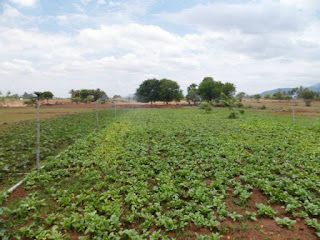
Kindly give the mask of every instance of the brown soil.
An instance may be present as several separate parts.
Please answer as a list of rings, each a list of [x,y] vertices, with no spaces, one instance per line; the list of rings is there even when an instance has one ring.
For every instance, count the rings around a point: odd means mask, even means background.
[[[21,186],[20,186],[17,188],[8,196],[7,203],[9,203],[16,200],[21,198],[25,198],[29,193],[29,191],[27,191]]]
[[[70,240],[78,240],[81,236],[85,236],[83,234],[79,234],[72,233],[68,234],[70,235]]]

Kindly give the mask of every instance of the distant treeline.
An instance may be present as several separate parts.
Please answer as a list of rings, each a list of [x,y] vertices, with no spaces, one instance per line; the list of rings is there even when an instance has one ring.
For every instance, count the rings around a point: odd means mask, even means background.
[[[93,102],[98,100],[99,99],[104,100],[108,99],[108,97],[106,93],[100,89],[99,88],[95,90],[93,89],[86,89],[76,90],[72,89],[68,92],[72,95],[71,96],[72,101],[77,102]]]
[[[138,102],[149,102],[162,101],[167,103],[172,101],[176,101],[178,102],[184,98],[182,91],[178,83],[174,81],[167,79],[148,79],[141,83],[139,87],[136,91],[135,97]],[[187,101],[198,102],[204,100],[209,101],[219,99],[221,98],[221,93],[224,93],[226,96],[231,97],[234,95],[236,89],[233,83],[223,83],[219,81],[215,81],[212,77],[205,77],[202,82],[198,85],[194,83],[188,87],[188,92],[186,96]]]

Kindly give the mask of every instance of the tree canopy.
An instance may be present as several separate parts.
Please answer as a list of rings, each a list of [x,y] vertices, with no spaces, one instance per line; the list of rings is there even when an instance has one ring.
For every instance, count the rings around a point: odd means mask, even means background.
[[[150,102],[152,103],[156,101],[163,101],[167,103],[173,101],[173,100],[178,101],[180,101],[183,97],[182,91],[178,83],[174,81],[167,79],[160,79],[162,80],[154,79],[148,79],[141,83],[139,87],[136,91],[135,95],[138,102]]]
[[[242,99],[246,97],[247,94],[244,92],[239,92],[236,96],[237,99],[241,102],[242,102]]]
[[[186,96],[186,99],[189,103],[189,105],[191,100],[193,102],[196,103],[198,102],[201,101],[201,99],[198,93],[198,91],[197,84],[194,84],[194,83],[190,85],[187,89],[188,92]]]
[[[202,99],[210,101],[214,99],[220,99],[221,97],[221,93],[223,93],[227,96],[230,97],[234,96],[235,88],[234,84],[230,83],[225,83],[225,84],[219,81],[215,81],[212,77],[205,77],[198,87],[198,92]]]
[[[46,99],[48,103],[48,100],[53,98],[53,96],[54,96],[52,92],[48,91],[46,91],[42,93],[41,96],[42,99]]]
[[[68,92],[71,94],[71,98],[74,99],[78,99],[80,98],[82,102],[87,102],[88,100],[93,101],[95,101],[104,96],[107,96],[106,93],[98,88],[96,90],[92,89],[86,89],[76,90],[72,89]]]
[[[139,87],[136,91],[136,95],[135,93],[138,102],[151,102],[151,103],[159,100],[160,98],[160,92],[161,90],[160,85],[160,81],[156,79],[149,79],[142,82]]]
[[[182,89],[181,91],[179,84],[177,82],[170,80],[166,79],[162,79],[161,81],[160,79],[160,87],[161,91],[160,92],[160,96],[159,100],[167,103],[172,101],[174,100],[178,102],[182,100],[180,99],[183,99]]]

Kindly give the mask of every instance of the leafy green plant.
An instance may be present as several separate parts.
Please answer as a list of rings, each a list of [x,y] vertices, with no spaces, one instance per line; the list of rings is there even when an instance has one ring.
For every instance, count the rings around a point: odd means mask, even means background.
[[[218,233],[213,233],[210,235],[202,235],[196,234],[197,239],[200,240],[219,240],[221,237],[222,236]]]
[[[199,107],[199,109],[203,109],[204,110],[208,113],[212,111],[213,109],[213,107],[208,103],[202,103]]]
[[[256,213],[253,213],[249,211],[246,211],[246,214],[247,218],[253,221],[256,221],[257,220],[256,215]]]
[[[290,229],[294,229],[293,225],[297,222],[296,220],[292,220],[287,217],[280,219],[282,218],[276,217],[275,220],[281,227],[286,227]]]
[[[261,216],[268,216],[274,218],[277,213],[271,206],[267,206],[261,203],[262,204],[256,204],[256,206],[258,210],[258,214]]]

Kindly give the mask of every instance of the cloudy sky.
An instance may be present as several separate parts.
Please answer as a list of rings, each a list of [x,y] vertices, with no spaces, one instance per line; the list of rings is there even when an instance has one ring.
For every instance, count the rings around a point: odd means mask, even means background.
[[[149,78],[167,78],[177,81],[186,94],[186,87],[192,83],[200,83],[204,76],[212,76],[215,80],[234,83],[239,91],[244,91],[250,94],[280,87],[308,86],[320,82],[320,0],[211,0],[112,0],[0,0],[0,89],[3,93],[9,91],[17,93],[50,90],[58,97],[67,97],[69,89],[92,88],[102,88],[110,96],[117,94],[124,96],[133,93],[141,82]]]

